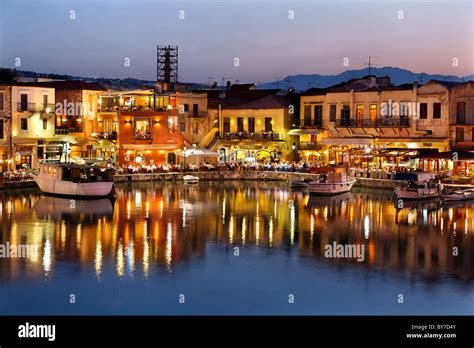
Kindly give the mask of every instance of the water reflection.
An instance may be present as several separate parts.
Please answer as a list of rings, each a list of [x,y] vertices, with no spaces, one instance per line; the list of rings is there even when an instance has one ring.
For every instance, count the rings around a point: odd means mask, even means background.
[[[203,259],[206,255],[208,245],[253,247],[259,250],[279,250],[289,255],[329,264],[346,267],[363,267],[385,272],[400,270],[421,274],[425,280],[431,281],[447,275],[470,282],[473,278],[474,246],[472,240],[474,217],[473,204],[467,203],[441,207],[436,203],[421,203],[396,210],[391,192],[358,190],[334,197],[314,197],[301,192],[290,192],[283,183],[249,182],[232,182],[210,183],[204,182],[197,186],[184,186],[180,184],[158,183],[117,187],[117,200],[98,200],[82,201],[43,196],[35,192],[2,195],[0,203],[1,225],[1,243],[33,243],[41,246],[37,260],[5,259],[0,264],[0,278],[7,279],[25,277],[50,279],[56,271],[56,264],[64,261],[76,263],[84,270],[94,270],[96,279],[100,280],[113,270],[113,276],[119,278],[141,277],[148,279],[162,271],[172,275],[177,272],[176,266],[181,263],[192,263],[194,258]],[[353,259],[328,259],[324,257],[324,246],[333,243],[363,243],[367,254],[364,263],[359,263]],[[458,248],[458,256],[453,256],[453,248]],[[272,258],[269,254],[262,253],[261,258]]]

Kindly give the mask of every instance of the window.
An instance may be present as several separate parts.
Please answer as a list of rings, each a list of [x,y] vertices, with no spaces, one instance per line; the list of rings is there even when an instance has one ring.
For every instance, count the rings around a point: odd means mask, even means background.
[[[185,124],[186,123],[182,122],[180,124],[180,132],[185,132]]]
[[[198,104],[193,104],[193,114],[194,116],[198,116],[199,110]]]
[[[341,125],[346,125],[347,127],[350,123],[350,109],[349,105],[343,105],[341,111]]]
[[[315,120],[314,125],[317,127],[322,127],[322,105],[320,104],[314,106],[314,116]]]
[[[147,140],[151,139],[151,126],[150,128],[151,120],[148,118],[135,118],[135,139],[142,140]]]
[[[369,118],[371,121],[375,121],[377,118],[377,104],[370,104],[369,107]]]
[[[21,118],[20,121],[20,130],[24,130],[24,131],[28,130],[28,119],[26,118]]]
[[[440,119],[441,117],[441,103],[433,103],[433,119]]]
[[[356,107],[356,111],[357,121],[358,125],[362,125],[363,117],[363,104],[357,104]]]
[[[4,108],[4,92],[0,92],[0,110],[2,110],[3,112]]]
[[[2,139],[3,141],[4,137],[4,120],[2,119],[0,119],[0,139]]]
[[[47,130],[47,123],[48,119],[47,118],[43,118],[42,120],[43,130]]]
[[[457,127],[456,130],[456,143],[463,142],[464,142],[464,128],[460,127]]]
[[[27,111],[28,107],[28,95],[23,93],[20,98],[21,98],[20,109],[20,111]]]
[[[458,102],[456,106],[456,123],[459,124],[464,124],[465,122],[466,103],[463,100],[462,102]]]
[[[244,126],[243,119],[244,121],[243,117],[238,117],[237,120],[237,130],[240,134],[240,132],[244,132]]]
[[[230,131],[230,119],[229,117],[225,117],[223,121],[223,129],[224,133],[229,133]]]
[[[272,118],[270,117],[265,117],[265,132],[271,132],[272,130]]]
[[[409,103],[407,102],[400,102],[400,110],[399,115],[400,113],[400,118],[404,118],[408,117],[409,113]]]
[[[330,105],[330,110],[329,121],[331,122],[335,122],[336,120],[336,114],[337,106],[335,105]]]
[[[312,126],[311,105],[305,105],[304,108],[304,126]]]
[[[420,119],[427,119],[427,103],[420,103]]]
[[[189,104],[183,104],[184,108],[184,112],[189,112]]]
[[[48,107],[48,96],[49,95],[45,94],[43,96],[43,111],[47,109],[46,108]]]
[[[255,118],[253,117],[249,117],[248,120],[248,132],[251,133],[255,133]]]

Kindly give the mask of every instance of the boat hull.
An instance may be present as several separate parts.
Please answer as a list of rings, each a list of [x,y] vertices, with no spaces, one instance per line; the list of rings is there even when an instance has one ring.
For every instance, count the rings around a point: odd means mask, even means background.
[[[295,180],[290,182],[290,188],[295,189],[303,189],[308,188],[308,183],[307,183],[303,181],[297,181]]]
[[[441,198],[446,202],[450,202],[463,201],[470,200],[474,199],[474,191],[470,190],[465,190],[467,191],[457,191],[450,193],[441,193]]]
[[[47,194],[61,196],[90,198],[103,197],[111,195],[113,188],[113,182],[96,182],[78,183],[70,181],[62,181],[39,175],[41,176],[35,176],[34,179],[41,191]]]
[[[437,189],[427,189],[409,190],[399,187],[398,186],[395,190],[395,194],[397,198],[397,199],[408,200],[427,200],[432,199],[439,198],[439,193]]]
[[[332,195],[344,193],[349,192],[352,188],[356,180],[350,180],[346,182],[332,183],[320,183],[314,182],[308,184],[308,191],[313,194],[324,195]]]

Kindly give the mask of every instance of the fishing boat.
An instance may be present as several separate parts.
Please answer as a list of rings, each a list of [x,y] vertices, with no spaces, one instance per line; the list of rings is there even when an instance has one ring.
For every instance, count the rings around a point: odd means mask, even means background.
[[[314,180],[309,179],[306,179],[302,180],[291,180],[289,186],[290,184],[290,188],[295,189],[303,189],[308,188],[308,184],[312,182]]]
[[[308,189],[310,193],[324,195],[340,194],[341,193],[349,192],[356,181],[356,179],[348,175],[345,167],[335,167],[332,166],[328,167],[323,167],[316,170],[317,172],[321,173],[318,180],[308,183]]]
[[[57,163],[58,162],[41,162],[38,173],[32,177],[39,187],[41,191],[47,194],[62,196],[71,196],[85,198],[94,198],[110,196],[113,192],[113,178],[114,172],[113,168],[99,167],[92,164]]]
[[[197,184],[199,181],[199,177],[191,175],[185,175],[183,178],[184,182],[187,184]]]
[[[439,185],[435,178],[434,173],[426,172],[413,172],[409,173],[396,173],[394,180],[400,180],[409,182],[406,186],[400,186],[395,188],[395,194],[397,199],[408,200],[425,200],[439,198]]]
[[[443,202],[447,202],[464,201],[474,199],[474,188],[468,189],[450,189],[446,188],[441,191],[440,195],[443,201]]]

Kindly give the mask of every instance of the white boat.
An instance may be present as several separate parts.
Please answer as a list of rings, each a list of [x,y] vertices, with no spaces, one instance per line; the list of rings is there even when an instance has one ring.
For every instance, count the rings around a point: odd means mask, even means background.
[[[113,169],[99,167],[91,165],[82,165],[70,163],[45,163],[40,164],[39,172],[33,178],[43,193],[64,196],[73,196],[87,198],[105,197],[111,194],[113,190]]]
[[[440,195],[444,202],[447,202],[462,201],[474,199],[474,188],[472,189],[457,189],[453,190],[445,189],[441,191]]]
[[[190,175],[185,175],[183,178],[184,182],[188,184],[197,184],[199,181],[199,177]]]
[[[415,172],[411,173],[401,173],[395,176],[395,180],[408,180],[408,185],[404,187],[395,187],[395,193],[397,199],[408,200],[425,200],[430,199],[439,198],[439,184],[436,182],[434,173],[424,172]]]
[[[338,194],[348,192],[351,190],[356,180],[355,178],[348,176],[345,167],[324,167],[322,168],[318,168],[318,170],[321,174],[319,180],[308,183],[308,189],[310,193],[325,195]]]

